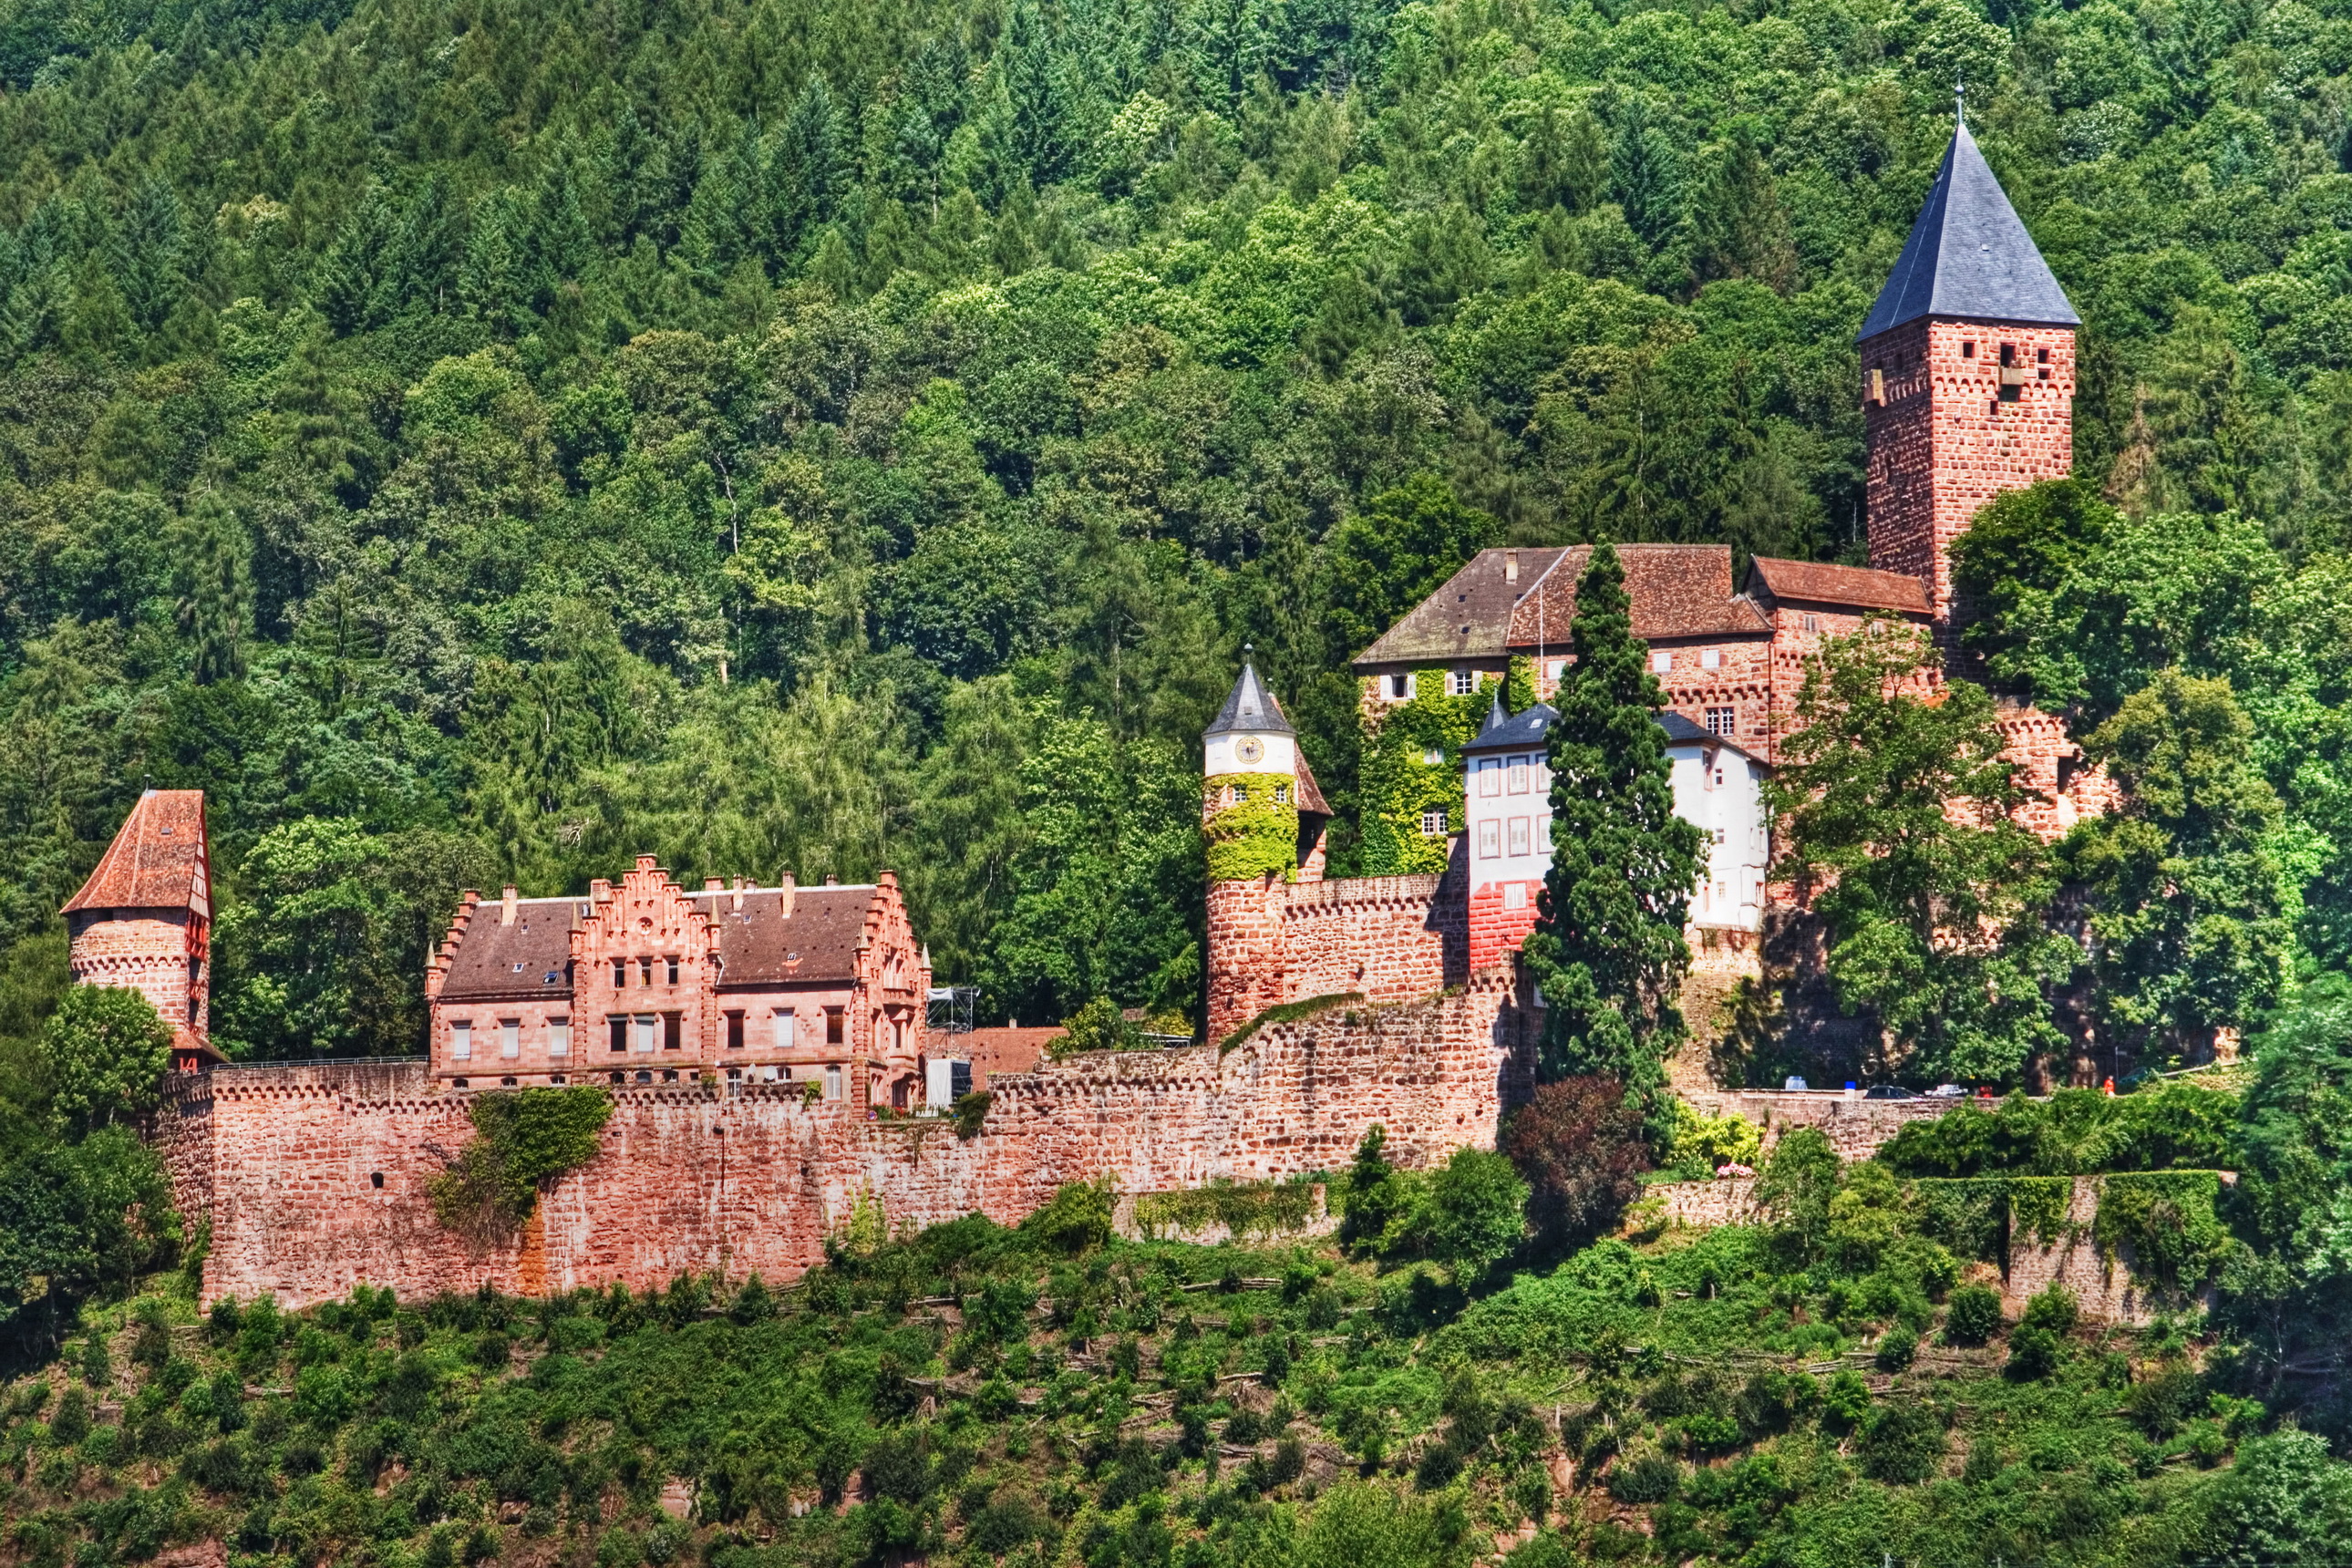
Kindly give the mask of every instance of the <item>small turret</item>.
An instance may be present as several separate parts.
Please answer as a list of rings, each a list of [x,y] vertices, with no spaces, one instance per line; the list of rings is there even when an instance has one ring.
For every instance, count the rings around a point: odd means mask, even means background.
[[[1204,732],[1203,821],[1209,838],[1209,874],[1212,881],[1252,879],[1269,872],[1294,874],[1299,863],[1299,759],[1296,731],[1245,657],[1244,665],[1219,714]]]

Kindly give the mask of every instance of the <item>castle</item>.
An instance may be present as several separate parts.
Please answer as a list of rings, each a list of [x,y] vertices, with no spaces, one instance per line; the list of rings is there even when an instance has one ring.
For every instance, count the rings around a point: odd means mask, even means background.
[[[888,872],[869,887],[678,886],[649,858],[581,898],[467,897],[428,971],[430,1055],[420,1061],[224,1068],[174,1074],[154,1131],[184,1215],[209,1229],[203,1292],[313,1302],[366,1282],[411,1295],[483,1285],[529,1294],[620,1280],[643,1289],[686,1271],[796,1278],[858,1205],[878,1203],[892,1225],[920,1226],[975,1212],[1013,1222],[1068,1181],[1109,1175],[1129,1193],[1335,1169],[1376,1121],[1406,1163],[1493,1143],[1501,1112],[1527,1089],[1539,1007],[1517,970],[1549,845],[1543,706],[1512,716],[1495,700],[1476,737],[1416,761],[1461,794],[1417,823],[1441,871],[1339,879],[1325,876],[1328,806],[1276,699],[1247,664],[1203,738],[1202,820],[1208,863],[1206,1039],[1185,1049],[1078,1056],[992,1078],[984,1110],[956,1123],[894,1112],[929,1110],[928,961]],[[1920,625],[1957,658],[1949,543],[1988,497],[2070,469],[2076,317],[1961,124],[1928,201],[1857,342],[1868,436],[1869,569],[1759,558],[1737,584],[1727,546],[1622,546],[1633,624],[1664,689],[1677,810],[1706,830],[1710,865],[1694,896],[1694,934],[1735,948],[1759,922],[1769,851],[1756,790],[1790,731],[1806,664],[1823,640],[1884,613]],[[1557,689],[1586,548],[1485,550],[1356,659],[1367,735],[1427,691],[1476,698],[1528,658],[1539,700]],[[208,909],[200,795],[147,794],[68,913],[77,977],[139,986],[174,1024],[183,1066],[204,1067]],[[457,1237],[434,1218],[427,1187],[470,1133],[469,1094],[484,1087],[603,1084],[614,1101],[599,1155],[555,1183],[518,1236]],[[2107,787],[2051,717],[2016,707],[2001,719],[2046,835],[2104,805]],[[1780,1120],[1844,1116],[1843,1144],[1865,1148],[1884,1108],[1786,1108]]]

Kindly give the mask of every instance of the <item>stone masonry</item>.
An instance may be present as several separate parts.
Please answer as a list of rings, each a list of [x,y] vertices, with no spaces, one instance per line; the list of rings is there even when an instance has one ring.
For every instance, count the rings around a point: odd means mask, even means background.
[[[616,1281],[648,1289],[687,1271],[790,1281],[814,1264],[860,1199],[878,1201],[892,1226],[927,1226],[976,1211],[1012,1224],[1045,1203],[1061,1184],[1108,1175],[1127,1193],[1301,1174],[1342,1167],[1368,1126],[1381,1122],[1401,1163],[1428,1165],[1464,1145],[1491,1147],[1504,1100],[1522,1084],[1528,1030],[1506,977],[1486,975],[1448,993],[1390,1007],[1354,1004],[1260,1030],[1234,1047],[1088,1055],[996,1079],[979,1135],[960,1141],[951,1123],[928,1120],[869,1121],[845,1103],[811,1100],[786,1085],[625,1085],[617,1089],[601,1154],[552,1184],[523,1233],[507,1246],[473,1248],[433,1216],[428,1184],[471,1136],[467,1094],[450,1089],[422,1063],[229,1068],[177,1080],[156,1130],[184,1215],[211,1225],[203,1299],[270,1294],[289,1307],[328,1300],[365,1282],[412,1298],[482,1285],[529,1295]]]

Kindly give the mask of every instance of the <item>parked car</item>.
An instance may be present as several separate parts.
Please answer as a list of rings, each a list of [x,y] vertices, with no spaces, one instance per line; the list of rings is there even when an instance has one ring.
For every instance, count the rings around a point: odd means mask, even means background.
[[[1940,1084],[1927,1092],[1927,1097],[1943,1099],[1959,1099],[1966,1098],[1968,1090],[1962,1086],[1951,1083]]]
[[[1898,1085],[1884,1084],[1868,1087],[1863,1097],[1867,1100],[1903,1100],[1922,1097],[1916,1091]]]

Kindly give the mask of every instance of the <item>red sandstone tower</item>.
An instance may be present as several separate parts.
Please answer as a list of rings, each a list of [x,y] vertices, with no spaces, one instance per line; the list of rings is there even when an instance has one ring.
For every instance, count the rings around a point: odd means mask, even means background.
[[[2075,332],[2080,321],[1961,121],[1937,179],[1885,287],[1858,334],[1868,443],[1866,497],[1871,565],[1922,579],[1940,639],[1948,648],[1956,611],[1948,547],[1994,495],[2071,472]]]
[[[63,910],[69,933],[71,967],[78,984],[140,990],[174,1032],[173,1066],[192,1071],[223,1059],[208,1041],[209,942],[210,921],[208,844],[202,791],[145,791],[87,882]]]
[[[1293,883],[1320,880],[1324,860],[1323,832],[1330,812],[1297,745],[1296,731],[1247,661],[1216,719],[1204,732],[1203,826],[1209,841],[1206,901],[1206,1034],[1214,1042],[1290,997],[1284,922]]]

